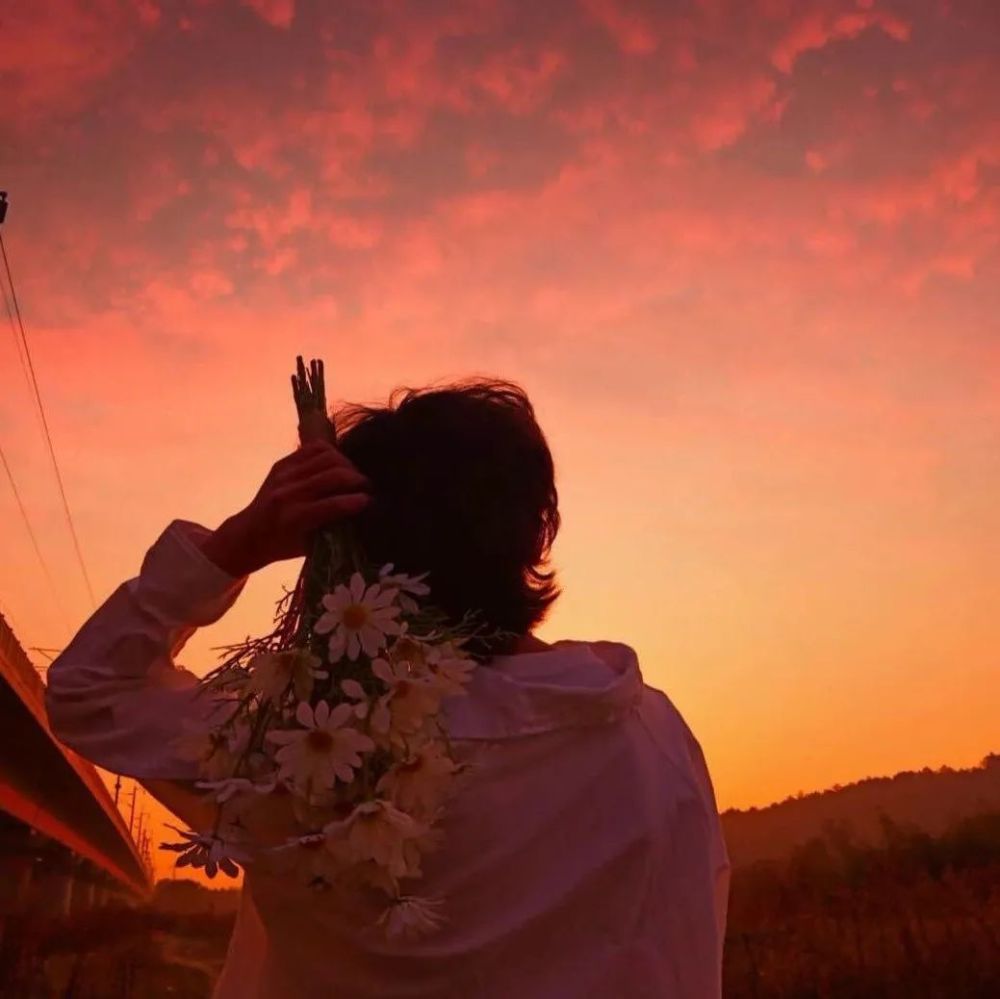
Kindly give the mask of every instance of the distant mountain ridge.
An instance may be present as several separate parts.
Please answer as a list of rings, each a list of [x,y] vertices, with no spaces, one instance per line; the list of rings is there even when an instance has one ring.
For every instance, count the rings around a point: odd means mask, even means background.
[[[880,814],[899,824],[915,826],[936,836],[957,820],[983,812],[1000,811],[1000,754],[990,753],[975,767],[963,769],[942,768],[900,772],[890,777],[873,777],[829,789],[795,796],[762,808],[730,809],[722,813],[723,828],[734,868],[765,859],[780,859],[789,854],[794,847],[814,837],[822,836],[825,828],[831,824],[849,828],[860,844],[881,842]]]

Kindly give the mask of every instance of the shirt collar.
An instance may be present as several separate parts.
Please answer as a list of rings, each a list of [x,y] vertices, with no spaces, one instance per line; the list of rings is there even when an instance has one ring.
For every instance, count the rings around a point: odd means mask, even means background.
[[[494,740],[532,735],[563,728],[613,722],[634,706],[641,695],[643,683],[635,651],[621,642],[561,640],[543,651],[496,656],[490,663],[476,667],[465,695],[449,698],[442,705],[450,734],[453,738]]]

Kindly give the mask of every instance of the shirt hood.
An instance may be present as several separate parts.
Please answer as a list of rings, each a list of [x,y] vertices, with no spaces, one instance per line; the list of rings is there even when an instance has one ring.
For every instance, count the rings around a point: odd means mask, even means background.
[[[643,682],[635,650],[621,642],[560,640],[541,652],[501,655],[475,669],[465,695],[448,698],[442,706],[452,738],[496,740],[526,736],[563,728],[612,722],[637,705],[642,693]]]

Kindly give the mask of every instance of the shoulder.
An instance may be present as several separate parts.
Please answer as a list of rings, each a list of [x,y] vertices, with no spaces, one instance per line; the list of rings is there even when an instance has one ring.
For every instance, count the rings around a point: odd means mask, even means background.
[[[719,867],[728,864],[714,784],[701,743],[676,705],[664,691],[644,684],[643,693],[637,714],[651,741],[655,744],[660,755],[687,789],[687,794],[695,796],[699,802],[699,807],[712,831],[713,849]]]
[[[700,743],[683,714],[667,693],[659,688],[644,683],[638,709],[638,715],[658,749],[678,768],[695,776],[697,783],[702,782],[702,771],[706,770],[705,756]]]

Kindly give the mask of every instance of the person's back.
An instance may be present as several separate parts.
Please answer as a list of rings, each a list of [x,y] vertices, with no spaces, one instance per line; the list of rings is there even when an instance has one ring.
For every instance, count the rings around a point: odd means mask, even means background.
[[[473,997],[493,999],[704,997],[720,995],[719,972],[729,869],[717,814],[698,745],[674,707],[662,693],[643,685],[633,651],[621,644],[563,641],[542,652],[503,657],[479,672],[468,698],[447,705],[461,757],[475,768],[450,804],[439,848],[428,856],[421,890],[442,896],[446,923],[430,938],[390,943],[368,927],[373,916],[355,896],[311,896],[282,875],[249,870],[240,920],[217,996],[247,997],[348,995],[362,999]]]

